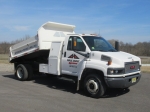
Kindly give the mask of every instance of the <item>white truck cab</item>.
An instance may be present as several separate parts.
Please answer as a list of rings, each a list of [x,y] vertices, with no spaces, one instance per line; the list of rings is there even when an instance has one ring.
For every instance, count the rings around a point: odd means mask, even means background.
[[[36,36],[32,38],[22,42],[10,47],[10,55],[11,53],[10,62],[14,63],[15,69],[15,74],[19,80],[26,80],[31,79],[36,72],[35,71],[51,75],[52,74],[58,76],[66,76],[75,77],[77,84],[77,90],[79,87],[83,87],[85,91],[92,97],[99,97],[103,96],[107,88],[127,88],[139,82],[141,77],[140,70],[141,62],[140,58],[131,54],[120,51],[116,49],[103,38],[95,35],[85,34],[75,34],[74,31],[75,26],[71,25],[62,24],[58,23],[48,22],[41,26]]]

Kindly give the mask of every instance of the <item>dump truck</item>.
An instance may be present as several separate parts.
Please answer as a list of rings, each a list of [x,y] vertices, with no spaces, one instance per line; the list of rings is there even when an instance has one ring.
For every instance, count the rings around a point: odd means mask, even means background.
[[[40,27],[37,32],[37,35],[33,37],[11,46],[10,49],[10,63],[14,63],[14,67],[15,75],[19,81],[24,81],[29,80],[33,78],[35,74],[40,73],[45,74],[50,76],[65,77],[72,79],[76,82],[77,90],[82,89],[90,96],[96,98],[102,97],[105,93],[108,88],[118,88],[125,89],[138,83],[141,77],[140,69],[141,65],[141,61],[140,58],[134,55],[118,50],[118,47],[114,47],[106,40],[102,37],[99,37],[93,34],[75,34],[74,30],[76,26],[66,24],[51,22],[47,22]],[[118,46],[118,44],[115,45]]]

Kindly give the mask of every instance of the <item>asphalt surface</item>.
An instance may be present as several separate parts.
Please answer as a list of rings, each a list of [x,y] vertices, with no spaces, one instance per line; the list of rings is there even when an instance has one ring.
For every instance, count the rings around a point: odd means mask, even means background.
[[[34,80],[30,81],[19,81],[14,77],[13,73],[5,72],[0,72],[0,112],[150,112],[150,74],[142,74],[142,77],[139,83],[135,85],[124,91],[116,89],[110,89],[106,94],[104,98],[95,99],[93,98],[88,97],[81,91],[77,92],[75,91],[76,85],[72,81],[64,80],[56,78],[48,78],[45,76],[37,77],[36,76]]]

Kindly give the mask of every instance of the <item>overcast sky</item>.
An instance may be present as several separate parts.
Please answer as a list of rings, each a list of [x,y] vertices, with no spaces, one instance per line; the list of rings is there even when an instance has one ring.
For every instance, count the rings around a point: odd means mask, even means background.
[[[150,0],[0,0],[0,42],[5,41],[12,41],[20,38],[25,37],[25,35],[33,36],[37,34],[37,31],[40,26],[48,21],[56,22],[74,25],[76,26],[75,31],[77,33],[95,33],[99,34],[103,37],[108,40],[112,39],[116,39],[125,42],[133,43],[134,44],[138,42],[150,41]]]

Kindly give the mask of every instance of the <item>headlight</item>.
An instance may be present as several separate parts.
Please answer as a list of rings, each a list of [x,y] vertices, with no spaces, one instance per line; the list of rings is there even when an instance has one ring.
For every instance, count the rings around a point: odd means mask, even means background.
[[[108,68],[107,73],[109,75],[117,75],[124,74],[124,68]]]

